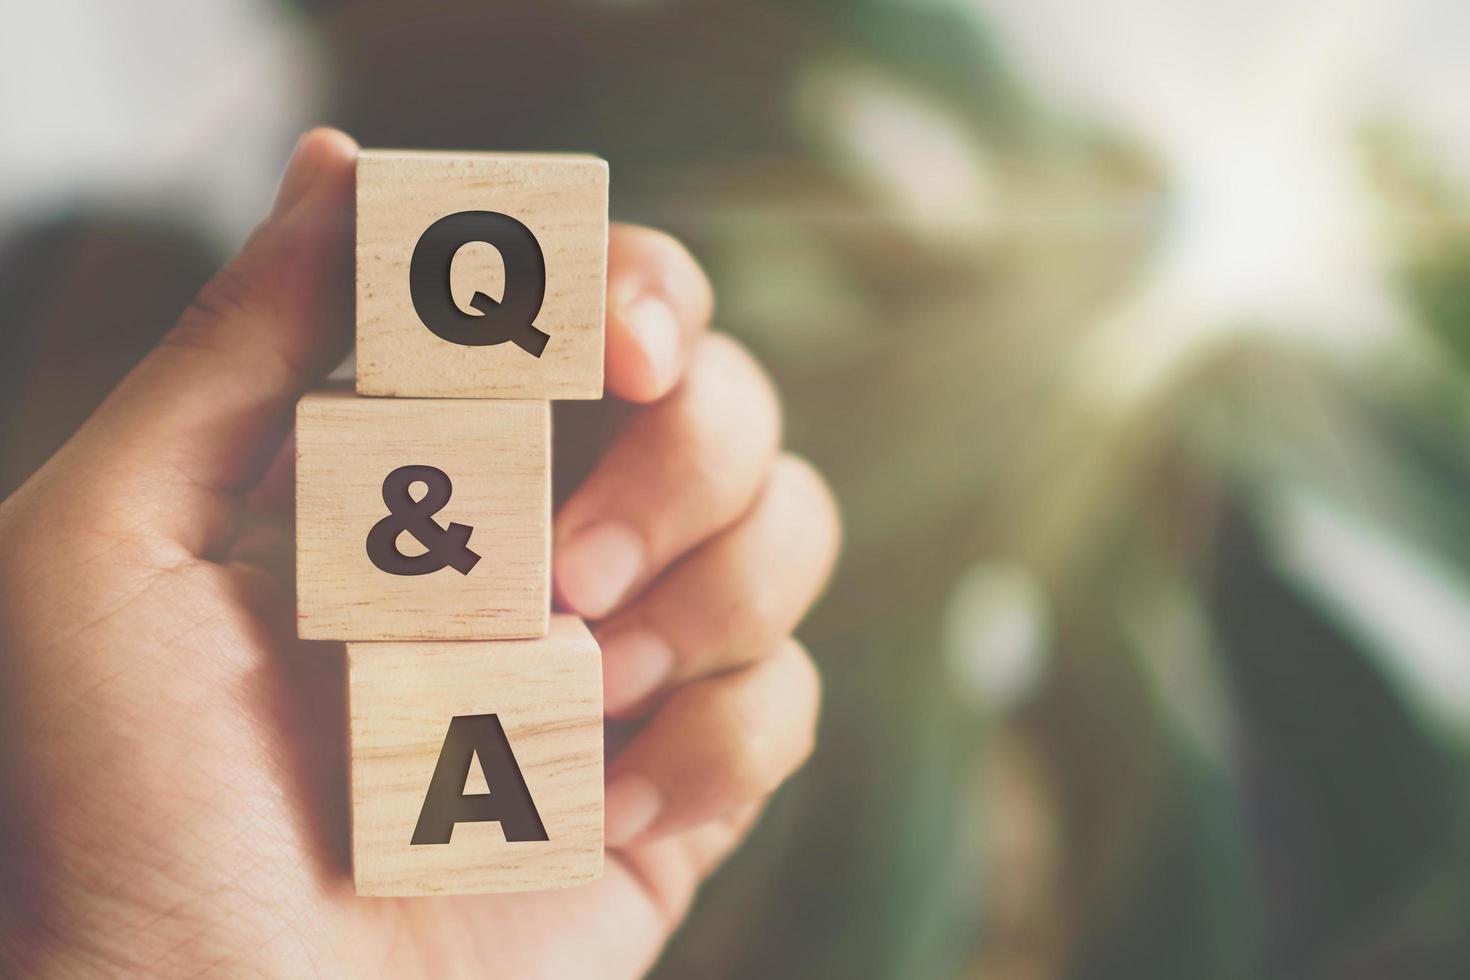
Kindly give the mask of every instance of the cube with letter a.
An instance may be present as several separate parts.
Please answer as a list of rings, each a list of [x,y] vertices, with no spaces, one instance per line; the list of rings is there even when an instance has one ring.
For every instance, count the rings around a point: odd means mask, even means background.
[[[557,614],[545,637],[508,642],[348,643],[353,876],[358,894],[396,896],[549,889],[580,884],[601,876],[603,863],[603,727],[600,649],[581,619]]]
[[[537,399],[594,399],[602,396],[608,219],[608,169],[605,161],[586,155],[465,153],[365,150],[358,157],[356,247],[357,392],[375,396]]]
[[[344,387],[311,392],[298,403],[296,429],[296,559],[298,635],[308,639],[365,640],[491,639],[540,636],[546,632],[550,602],[550,406],[544,401],[361,398]]]

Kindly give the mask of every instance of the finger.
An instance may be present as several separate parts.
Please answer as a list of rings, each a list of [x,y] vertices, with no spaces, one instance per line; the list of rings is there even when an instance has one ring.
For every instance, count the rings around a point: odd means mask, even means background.
[[[294,576],[295,521],[294,516],[295,439],[288,435],[256,486],[247,493],[243,509],[235,523],[234,533],[226,556],[230,562],[254,566],[280,582],[290,583]]]
[[[251,486],[271,458],[289,426],[294,400],[344,356],[350,341],[350,325],[340,306],[349,281],[351,220],[356,144],[341,132],[319,129],[302,136],[284,177],[272,214],[255,232],[240,254],[206,286],[163,342],[119,386],[82,430],[70,450],[112,473],[137,479],[128,494],[137,511],[180,520],[194,513],[183,496],[231,494]],[[158,506],[148,512],[148,493]]]
[[[762,797],[708,824],[697,827],[687,833],[681,841],[688,859],[702,877],[709,874],[734,851],[749,833],[765,810],[770,797]]]
[[[622,847],[663,837],[734,812],[768,795],[806,760],[812,750],[821,687],[814,664],[795,640],[788,640],[780,653],[740,670],[689,684],[672,695],[630,746],[611,764],[606,795],[606,836],[609,846]]]
[[[638,414],[556,518],[553,578],[561,604],[587,618],[600,619],[696,543],[734,521],[748,508],[764,479],[779,442],[779,406],[767,379],[749,355],[728,338],[716,334],[704,339],[684,381],[672,395]]]
[[[712,314],[713,294],[707,277],[680,242],[661,232],[639,226],[615,225],[610,229],[608,263],[608,307],[606,337],[606,385],[613,394],[630,401],[647,402],[664,396],[676,384]]]
[[[288,432],[256,484],[246,495],[246,505],[250,511],[266,517],[288,522],[294,515],[295,495],[295,473],[296,457],[294,433]]]
[[[278,521],[247,513],[239,520],[236,533],[224,558],[225,562],[234,565],[247,566],[257,569],[279,585],[289,586],[293,580],[295,552],[295,538],[291,527]]]
[[[683,919],[700,883],[742,842],[765,808],[766,799],[762,799],[726,815],[693,828],[689,831],[618,852],[619,859],[635,873],[635,878],[649,900],[657,906],[667,921],[677,922]]]
[[[836,506],[824,481],[807,462],[786,454],[778,458],[757,504],[740,522],[709,541],[674,568],[634,604],[596,630],[604,659],[604,707],[609,716],[622,717],[640,713],[669,686],[753,662],[776,649],[781,639],[791,633],[824,588],[834,564],[840,536]]]

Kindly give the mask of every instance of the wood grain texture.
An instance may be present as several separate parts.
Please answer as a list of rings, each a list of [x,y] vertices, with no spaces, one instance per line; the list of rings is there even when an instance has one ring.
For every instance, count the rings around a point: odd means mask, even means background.
[[[349,670],[352,845],[355,884],[359,894],[396,896],[550,889],[574,885],[601,877],[603,861],[603,730],[600,650],[581,619],[557,614],[546,637],[531,640],[457,643],[349,643]],[[413,845],[411,840],[452,717],[496,713],[545,828],[547,840],[507,842],[499,822],[457,823],[448,843]],[[484,791],[483,774],[472,764],[464,792]]]
[[[548,402],[360,398],[345,388],[330,388],[308,394],[298,403],[296,496],[298,632],[302,638],[352,640],[486,639],[543,635],[546,631],[550,600],[550,415]],[[437,467],[450,477],[453,491],[447,504],[431,518],[442,528],[454,521],[473,527],[467,546],[482,557],[466,575],[451,568],[409,577],[381,571],[367,556],[366,541],[370,529],[390,512],[383,499],[383,481],[394,468],[415,464]],[[422,553],[424,547],[406,533],[396,541],[403,555]]]
[[[594,399],[602,396],[608,217],[608,171],[606,161],[585,155],[452,153],[364,150],[357,164],[356,324],[357,328],[357,392],[366,395],[487,398]],[[526,224],[541,245],[546,267],[546,291],[535,325],[551,337],[539,359],[510,343],[479,347],[456,345],[435,335],[417,318],[409,286],[410,259],[421,234],[435,221],[450,214],[474,210],[502,212]],[[451,267],[451,291],[460,309],[471,314],[470,300],[477,289],[499,301],[503,296],[504,270],[498,253],[490,246],[474,242],[459,250]]]

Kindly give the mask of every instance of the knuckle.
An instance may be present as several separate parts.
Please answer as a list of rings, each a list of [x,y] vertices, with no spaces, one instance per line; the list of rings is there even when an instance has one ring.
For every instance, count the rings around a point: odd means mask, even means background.
[[[259,343],[241,344],[239,326],[247,320],[279,320],[283,315],[281,298],[297,287],[288,280],[302,274],[292,263],[254,261],[243,255],[224,267],[201,289],[175,326],[163,338],[159,346],[184,357],[228,358],[237,362],[243,359],[286,376],[304,373],[309,367],[288,343],[272,342],[268,337]]]
[[[701,635],[722,637],[704,659],[728,667],[757,661],[782,653],[787,637],[805,615],[830,578],[840,540],[840,525],[836,507],[826,483],[808,461],[784,453],[774,461],[771,474],[757,507],[727,534],[728,548],[721,560],[730,601],[710,604],[701,611]]]
[[[753,798],[768,792],[778,784],[781,777],[770,714],[744,694],[737,692],[727,692],[729,696],[711,699],[708,716],[718,733],[716,743],[721,762],[717,778],[719,794],[728,800]]]
[[[816,747],[818,721],[823,692],[821,675],[815,662],[798,642],[789,638],[781,655],[790,658],[797,676],[794,684],[805,691],[803,703],[809,706],[808,714],[800,721],[799,738],[790,771],[798,769],[808,761]]]
[[[724,795],[731,800],[744,800],[754,798],[770,792],[779,784],[784,775],[777,763],[776,755],[767,743],[770,737],[752,733],[753,736],[729,745],[727,758]]]
[[[811,463],[795,455],[783,453],[774,463],[766,495],[770,509],[771,534],[788,557],[792,557],[793,582],[800,586],[799,594],[805,598],[798,613],[802,612],[825,586],[835,566],[841,543],[841,518],[835,497],[826,481]],[[784,630],[795,623],[782,623]]]
[[[809,460],[789,452],[782,452],[773,466],[772,481],[789,499],[791,508],[800,516],[800,526],[815,532],[823,546],[835,547],[841,536],[841,517],[836,498],[828,482]]]
[[[771,655],[782,637],[793,626],[789,586],[771,573],[771,561],[748,558],[736,592],[739,601],[731,603],[716,624],[725,639],[718,660],[731,665],[745,664],[765,659]]]
[[[777,655],[764,667],[758,669],[762,683],[748,683],[737,689],[724,691],[725,697],[713,697],[703,706],[707,716],[715,723],[720,756],[720,794],[727,799],[755,799],[773,791],[809,758],[815,746],[816,726],[821,684],[814,662],[789,638],[781,644]],[[781,699],[791,710],[772,712],[769,685],[778,683],[785,692]]]
[[[233,348],[239,345],[238,337],[220,338],[213,328],[220,323],[244,318],[271,317],[279,313],[287,297],[307,295],[315,289],[320,270],[316,263],[304,259],[298,243],[283,241],[281,231],[268,223],[258,228],[236,257],[225,265],[199,290],[170,339],[180,345],[229,343]]]
[[[702,351],[707,367],[715,370],[738,386],[742,395],[753,403],[751,407],[758,403],[761,409],[779,418],[779,400],[773,383],[763,366],[744,344],[726,332],[713,330],[702,341]]]
[[[218,322],[237,318],[249,312],[255,304],[256,291],[254,279],[238,260],[223,267],[199,292],[182,318],[178,327],[168,335],[165,341],[188,346],[210,343],[215,334],[210,328]]]
[[[695,414],[701,421],[712,420],[721,425],[704,427],[713,435],[737,439],[751,451],[767,455],[773,454],[780,441],[782,426],[782,411],[779,396],[769,376],[751,354],[728,334],[715,332],[702,339],[699,354],[691,371],[689,387],[695,403]]]
[[[189,359],[221,353],[222,347],[218,332],[214,327],[226,315],[210,300],[205,300],[202,293],[185,311],[175,326],[163,335],[159,342],[159,350],[169,355]]]
[[[773,388],[754,362],[730,340],[709,338],[704,341],[682,397],[676,405],[664,431],[673,449],[670,458],[681,483],[699,487],[701,505],[725,519],[732,519],[746,508],[758,489],[780,442],[780,409]]]

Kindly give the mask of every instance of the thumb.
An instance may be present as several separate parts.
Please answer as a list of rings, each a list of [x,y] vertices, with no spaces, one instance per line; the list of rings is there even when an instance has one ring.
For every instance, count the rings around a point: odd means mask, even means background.
[[[128,501],[130,525],[172,535],[200,555],[211,546],[220,513],[259,478],[289,428],[294,400],[345,356],[352,332],[344,308],[349,278],[356,143],[339,131],[318,128],[301,137],[284,176],[271,214],[253,234],[240,254],[209,282],[160,345],[130,373],[64,450],[74,463],[108,475],[111,497]]]

